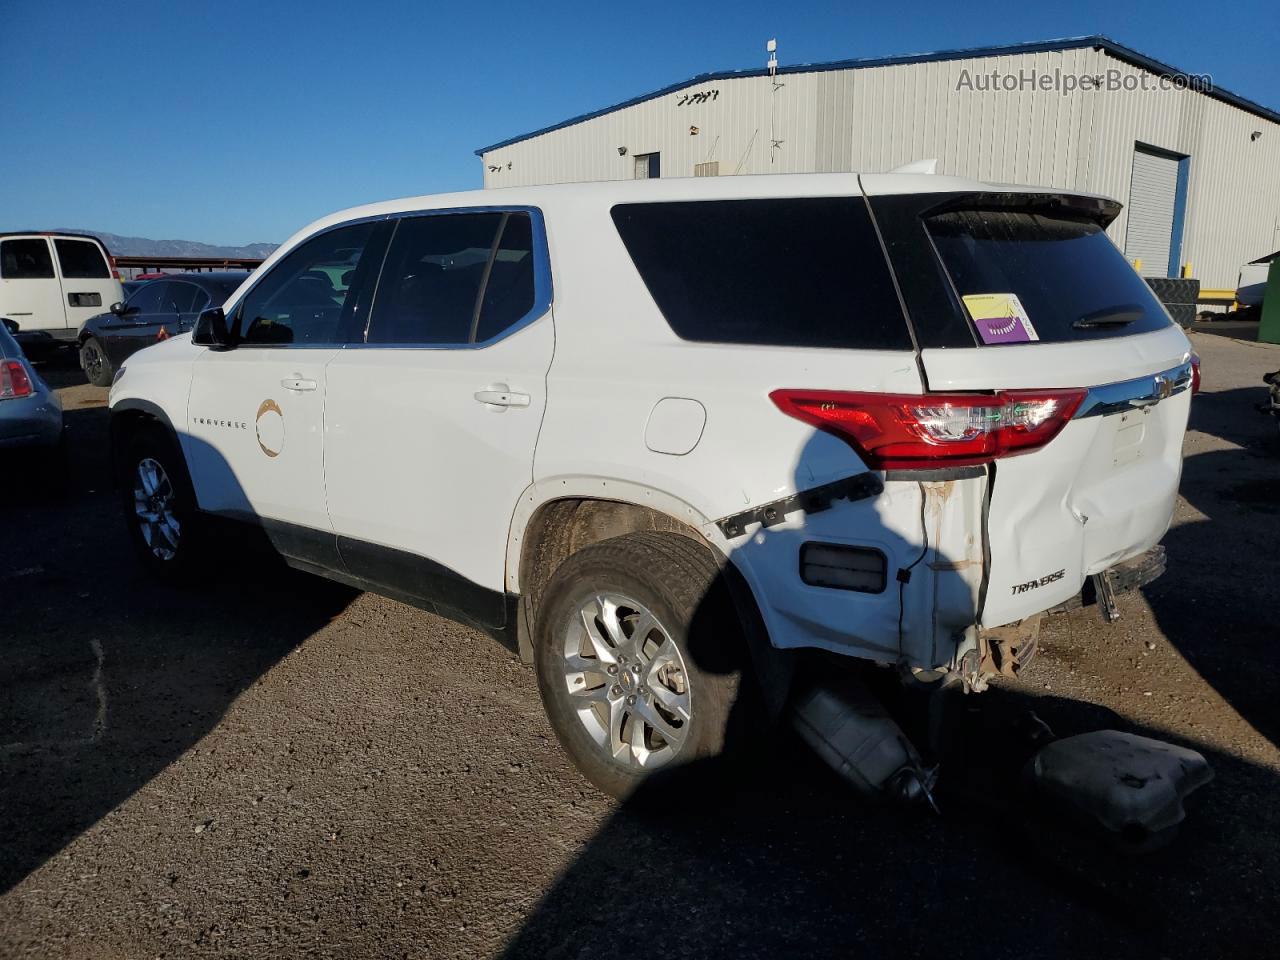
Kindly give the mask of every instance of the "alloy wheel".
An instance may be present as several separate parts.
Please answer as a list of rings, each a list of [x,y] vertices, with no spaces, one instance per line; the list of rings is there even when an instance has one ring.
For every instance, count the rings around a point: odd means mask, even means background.
[[[180,541],[181,527],[174,511],[175,490],[162,464],[148,456],[138,463],[133,486],[135,515],[145,544],[157,558],[167,561],[175,558]]]
[[[656,616],[641,603],[621,595],[608,593],[595,595],[580,608],[578,617],[569,623],[563,643],[564,682],[576,714],[593,741],[615,761],[629,767],[651,770],[675,758],[688,737],[692,698],[687,673],[681,651]]]

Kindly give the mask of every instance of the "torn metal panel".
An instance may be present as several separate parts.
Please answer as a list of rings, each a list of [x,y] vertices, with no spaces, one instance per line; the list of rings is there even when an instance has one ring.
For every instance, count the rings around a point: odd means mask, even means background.
[[[800,511],[810,514],[828,509],[834,501],[842,499],[852,501],[867,499],[883,492],[883,483],[876,473],[867,472],[829,483],[728,516],[715,522],[725,537],[731,539],[743,535],[747,526],[753,523],[759,523],[766,527],[782,523],[788,514]]]

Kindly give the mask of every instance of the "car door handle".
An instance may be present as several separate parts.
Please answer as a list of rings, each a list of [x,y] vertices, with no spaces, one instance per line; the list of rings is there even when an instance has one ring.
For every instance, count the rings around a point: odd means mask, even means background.
[[[474,394],[474,398],[478,401],[494,408],[521,407],[526,407],[530,405],[531,400],[530,395],[511,391],[506,384],[494,384],[489,389],[478,391]]]
[[[302,392],[313,391],[317,389],[317,384],[316,380],[298,378],[285,378],[280,381],[282,387],[291,391]]]

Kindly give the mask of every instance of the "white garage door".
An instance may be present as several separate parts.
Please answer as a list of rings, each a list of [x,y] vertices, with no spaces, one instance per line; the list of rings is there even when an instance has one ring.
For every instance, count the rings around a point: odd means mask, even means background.
[[[1179,159],[1137,147],[1134,153],[1125,250],[1128,260],[1141,260],[1142,276],[1164,277],[1169,275],[1169,265],[1176,215]]]

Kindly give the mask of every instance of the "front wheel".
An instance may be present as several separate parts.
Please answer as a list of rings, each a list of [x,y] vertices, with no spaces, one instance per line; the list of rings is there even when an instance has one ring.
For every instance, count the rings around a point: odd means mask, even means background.
[[[102,387],[111,387],[114,369],[99,341],[93,337],[88,337],[81,346],[79,352],[80,364],[89,382],[94,385]]]
[[[723,749],[746,650],[742,629],[711,549],[676,533],[637,533],[594,544],[569,557],[555,572],[542,596],[536,624],[535,665],[544,706],[561,745],[588,780],[610,795],[624,797],[653,771],[715,754]]]
[[[176,444],[160,426],[149,426],[138,429],[129,439],[119,463],[119,495],[130,538],[141,561],[150,572],[170,582],[179,582],[205,558],[205,541],[185,463]]]

